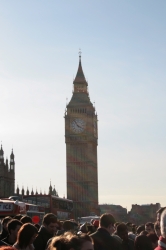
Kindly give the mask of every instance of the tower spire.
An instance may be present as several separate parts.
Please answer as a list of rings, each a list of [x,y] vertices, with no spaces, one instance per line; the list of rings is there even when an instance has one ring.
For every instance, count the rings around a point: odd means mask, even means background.
[[[83,68],[82,70],[81,55],[81,49],[79,52],[79,62],[78,69],[76,75],[76,76],[73,82],[74,88],[74,93],[82,92],[87,93],[88,93],[88,92],[87,88],[88,84],[84,75]]]
[[[80,84],[85,83],[87,84],[83,71],[82,67],[81,58],[81,51],[79,51],[79,63],[77,72],[76,76],[74,80],[74,84],[77,83],[82,83]]]

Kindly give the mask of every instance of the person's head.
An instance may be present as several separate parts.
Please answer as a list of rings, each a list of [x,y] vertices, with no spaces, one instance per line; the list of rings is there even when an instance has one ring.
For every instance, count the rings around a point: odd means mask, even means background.
[[[102,214],[100,218],[99,223],[100,227],[104,228],[111,234],[115,231],[114,227],[115,221],[114,217],[110,214],[108,213],[104,213],[106,214]]]
[[[0,246],[0,250],[16,250],[14,247],[10,246]]]
[[[140,235],[136,237],[134,244],[135,250],[153,250],[152,244],[150,240],[147,236],[143,235]]]
[[[52,234],[56,233],[57,229],[57,228],[59,225],[57,223],[57,218],[53,213],[50,213],[46,214],[43,218],[43,224],[47,231],[51,234]]]
[[[117,231],[117,235],[124,241],[128,240],[128,231],[127,226],[123,223],[122,223],[118,225],[116,231]]]
[[[132,231],[135,235],[136,231],[136,225],[134,224],[132,224]]]
[[[18,214],[14,217],[14,219],[21,220],[21,219],[23,216],[24,215]]]
[[[30,223],[27,223],[23,225],[22,226],[18,232],[17,237],[17,243],[19,246],[19,248],[25,248],[29,245],[32,244],[36,237],[38,233],[38,231],[36,227]]]
[[[91,237],[86,234],[82,234],[78,236],[73,234],[69,232],[68,232],[63,235],[56,237],[54,237],[49,246],[49,250],[71,250],[69,249],[78,250],[93,250],[93,243]]]
[[[158,238],[156,234],[154,233],[150,233],[152,234],[148,234],[147,236],[151,241],[153,249],[155,249],[158,245]]]
[[[166,207],[161,214],[160,220],[160,224],[161,236],[165,238],[166,238]]]
[[[132,230],[132,223],[131,222],[127,222],[126,224],[128,232],[131,232]]]
[[[160,218],[162,213],[166,207],[162,207],[156,211],[157,221],[161,222],[160,221]]]
[[[32,221],[31,217],[30,217],[26,215],[24,216],[19,220],[24,224],[27,223],[32,223]]]
[[[20,221],[16,219],[13,219],[9,221],[7,225],[7,227],[9,235],[11,235],[14,241],[16,241],[18,232],[22,225],[23,225]]]
[[[137,236],[138,235],[143,231],[145,231],[145,225],[143,224],[139,226],[138,227],[136,231]]]
[[[66,231],[74,230],[75,226],[73,222],[69,220],[65,220],[67,221],[64,221],[63,225],[63,229]]]
[[[148,234],[148,232],[144,230],[145,231],[140,231],[142,232],[138,235],[143,235],[147,236]]]
[[[10,216],[8,216],[2,219],[2,225],[4,230],[7,231],[7,226],[8,222],[12,219]]]
[[[154,230],[158,238],[161,236],[160,225],[159,221],[156,221],[154,225]]]
[[[150,235],[150,233],[154,233],[154,224],[151,222],[149,222],[145,224],[145,229]]]

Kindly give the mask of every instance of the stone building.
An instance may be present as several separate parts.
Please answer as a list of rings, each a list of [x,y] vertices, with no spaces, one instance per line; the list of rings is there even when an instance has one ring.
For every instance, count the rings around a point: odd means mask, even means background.
[[[15,190],[15,162],[13,150],[12,151],[10,157],[10,161],[9,163],[7,157],[5,161],[4,156],[4,152],[1,144],[0,155],[0,197],[8,197],[13,195]]]
[[[98,201],[98,181],[97,158],[98,132],[97,119],[97,115],[94,107],[90,100],[88,89],[88,84],[85,78],[82,68],[81,59],[81,54],[79,57],[79,64],[77,73],[75,78],[73,82],[73,93],[72,97],[70,101],[66,107],[65,117],[65,131],[66,153],[67,184],[67,199],[73,200],[74,204],[75,218],[82,216],[87,216],[93,214],[99,214]]]
[[[113,215],[116,221],[121,222],[127,222],[128,218],[127,209],[119,205],[109,204],[101,204],[99,205],[100,209],[100,214],[109,213]]]
[[[145,205],[132,204],[132,206],[131,210],[128,215],[129,215],[130,222],[131,221],[136,224],[143,224],[147,222],[155,222],[156,220],[156,211],[161,207],[159,202],[155,204],[143,204]]]

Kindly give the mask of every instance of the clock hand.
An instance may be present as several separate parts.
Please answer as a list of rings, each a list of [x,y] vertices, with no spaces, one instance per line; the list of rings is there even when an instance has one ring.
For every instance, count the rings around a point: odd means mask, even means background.
[[[78,125],[76,121],[74,119],[74,122],[78,128]]]
[[[78,126],[76,127],[83,128],[79,125],[78,124],[75,120],[75,124]]]

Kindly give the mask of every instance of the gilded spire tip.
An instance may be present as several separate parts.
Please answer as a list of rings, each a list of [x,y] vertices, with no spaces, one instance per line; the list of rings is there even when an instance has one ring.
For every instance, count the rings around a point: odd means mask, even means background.
[[[79,54],[78,52],[79,56],[79,60],[81,61],[81,55],[82,53],[80,48],[79,50]]]

